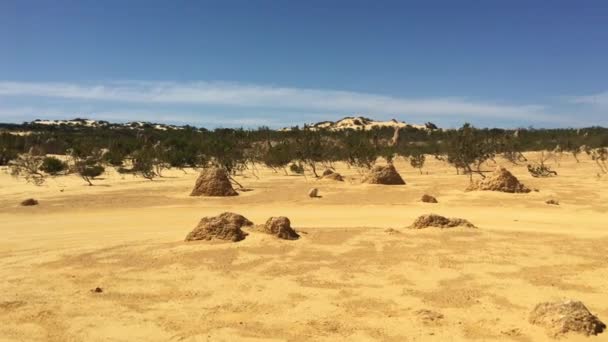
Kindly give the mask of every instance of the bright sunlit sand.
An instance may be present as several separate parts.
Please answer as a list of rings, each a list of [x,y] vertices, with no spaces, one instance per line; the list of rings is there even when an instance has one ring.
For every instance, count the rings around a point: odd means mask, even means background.
[[[422,175],[400,159],[394,164],[407,184],[399,186],[359,184],[362,175],[340,163],[336,168],[347,180],[339,182],[282,174],[259,166],[256,176],[250,170],[235,178],[251,191],[224,198],[190,197],[198,172],[173,170],[152,181],[111,172],[89,186],[76,176],[57,177],[39,188],[1,172],[0,177],[0,278],[0,336],[6,341],[97,341],[302,340],[335,341],[339,340],[428,341],[493,340],[538,341],[548,338],[543,328],[529,324],[528,315],[538,302],[572,298],[583,301],[597,317],[608,317],[608,263],[608,181],[596,178],[595,164],[586,157],[579,163],[565,155],[554,167],[559,177],[533,179],[525,168],[497,159],[535,193],[515,194],[481,191],[465,192],[469,177],[456,175],[453,168],[430,157]],[[238,213],[259,225],[272,216],[287,216],[302,238],[290,242],[245,227],[248,237],[237,243],[184,242],[184,238],[202,218],[227,211]],[[467,219],[478,228],[406,229],[418,216],[431,213]],[[24,208],[18,203],[29,196],[38,199],[40,205]],[[423,193],[437,197],[437,204],[420,202]],[[584,335],[567,335],[566,341],[588,341]],[[307,191],[318,187],[320,198],[308,198]],[[559,205],[546,205],[548,199],[559,200]]]

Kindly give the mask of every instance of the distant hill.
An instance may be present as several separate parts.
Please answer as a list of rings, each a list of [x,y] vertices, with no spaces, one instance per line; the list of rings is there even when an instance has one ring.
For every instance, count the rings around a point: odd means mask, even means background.
[[[204,128],[198,128],[190,126],[181,126],[168,124],[154,123],[143,121],[138,121],[123,123],[111,123],[107,121],[82,118],[76,118],[65,120],[47,120],[39,119],[21,124],[0,124],[0,128],[12,130],[18,129],[27,130],[45,130],[45,127],[50,127],[74,129],[78,130],[80,128],[87,129],[98,128],[121,129],[152,129],[164,131],[173,130],[182,130],[188,128],[198,130],[207,130]],[[401,128],[413,128],[423,130],[430,130],[439,129],[432,123],[428,122],[424,125],[412,124],[397,120],[379,121],[362,116],[354,116],[352,117],[345,117],[336,121],[324,121],[312,124],[305,125],[304,128],[312,130],[324,130],[337,131],[350,129],[355,130],[370,130],[376,128],[396,127]],[[284,128],[277,131],[289,131],[293,128]]]
[[[69,120],[42,120],[38,119],[28,123],[30,125],[34,126],[38,125],[43,126],[74,127],[80,127],[99,128],[103,127],[116,128],[127,128],[131,129],[150,128],[166,131],[167,130],[179,130],[184,129],[185,126],[181,126],[144,122],[139,121],[124,123],[112,123],[101,120],[102,121],[88,119],[76,118]]]
[[[357,130],[368,130],[376,128],[393,127],[404,128],[408,127],[425,130],[437,129],[437,126],[431,123],[426,123],[425,125],[409,124],[403,121],[398,121],[394,119],[387,121],[378,121],[361,116],[357,116],[353,117],[345,117],[336,121],[324,121],[305,126],[306,128],[314,130],[319,129],[324,129],[333,131],[350,129]],[[282,130],[290,130],[290,128],[285,128]]]

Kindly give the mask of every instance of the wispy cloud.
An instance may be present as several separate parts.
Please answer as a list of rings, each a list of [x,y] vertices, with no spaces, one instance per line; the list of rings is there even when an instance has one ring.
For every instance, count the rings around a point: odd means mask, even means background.
[[[0,81],[0,97],[34,97],[57,98],[85,101],[100,101],[116,103],[155,104],[206,105],[295,110],[300,111],[346,113],[367,113],[391,115],[412,115],[431,114],[435,116],[465,116],[547,121],[556,119],[545,113],[545,107],[541,105],[506,105],[476,101],[460,97],[436,98],[409,98],[348,91],[300,88],[221,82],[154,82],[124,81],[92,84]]]
[[[579,96],[569,97],[568,99],[570,103],[577,104],[582,104],[606,107],[608,107],[608,91],[603,92],[591,95]]]

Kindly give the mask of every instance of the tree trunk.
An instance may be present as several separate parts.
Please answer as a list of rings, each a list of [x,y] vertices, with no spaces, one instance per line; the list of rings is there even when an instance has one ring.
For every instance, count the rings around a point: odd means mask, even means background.
[[[82,176],[83,179],[87,182],[89,186],[93,186],[93,185],[88,176]]]
[[[309,166],[310,165],[314,175],[317,178],[319,178],[319,176],[316,171],[316,167],[314,162],[309,162]]]
[[[244,187],[237,181],[231,176],[229,176],[230,181],[231,181],[237,185],[238,187],[239,185],[239,188],[243,189]]]

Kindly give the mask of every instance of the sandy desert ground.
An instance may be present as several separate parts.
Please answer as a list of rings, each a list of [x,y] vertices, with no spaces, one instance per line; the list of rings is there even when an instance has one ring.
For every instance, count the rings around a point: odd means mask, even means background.
[[[387,341],[435,341],[490,340],[541,341],[550,339],[542,328],[528,324],[528,314],[538,302],[567,298],[579,299],[604,322],[608,321],[608,178],[598,179],[596,166],[584,155],[578,164],[568,155],[552,165],[559,174],[558,178],[532,178],[524,168],[498,159],[525,184],[541,191],[522,194],[465,191],[469,177],[456,175],[454,169],[429,157],[423,176],[402,160],[395,165],[408,184],[403,186],[361,185],[358,172],[340,164],[337,171],[350,177],[347,182],[339,183],[259,170],[259,179],[248,174],[236,178],[251,190],[230,198],[188,197],[197,176],[196,172],[170,171],[166,177],[152,181],[110,173],[90,187],[76,176],[58,177],[39,188],[0,171],[0,341]],[[227,211],[239,213],[259,224],[271,216],[287,216],[303,238],[287,242],[255,231],[239,243],[183,242],[184,238],[203,217]],[[466,218],[479,228],[406,230],[418,215],[430,213]],[[608,341],[608,332],[592,337],[568,335],[562,341]],[[420,203],[419,199],[424,192],[438,197],[439,204]],[[18,202],[31,196],[41,201],[36,207],[21,207]],[[318,186],[322,199],[307,198],[307,190]],[[560,206],[545,205],[547,199],[558,199]],[[102,294],[90,291],[100,286]]]

